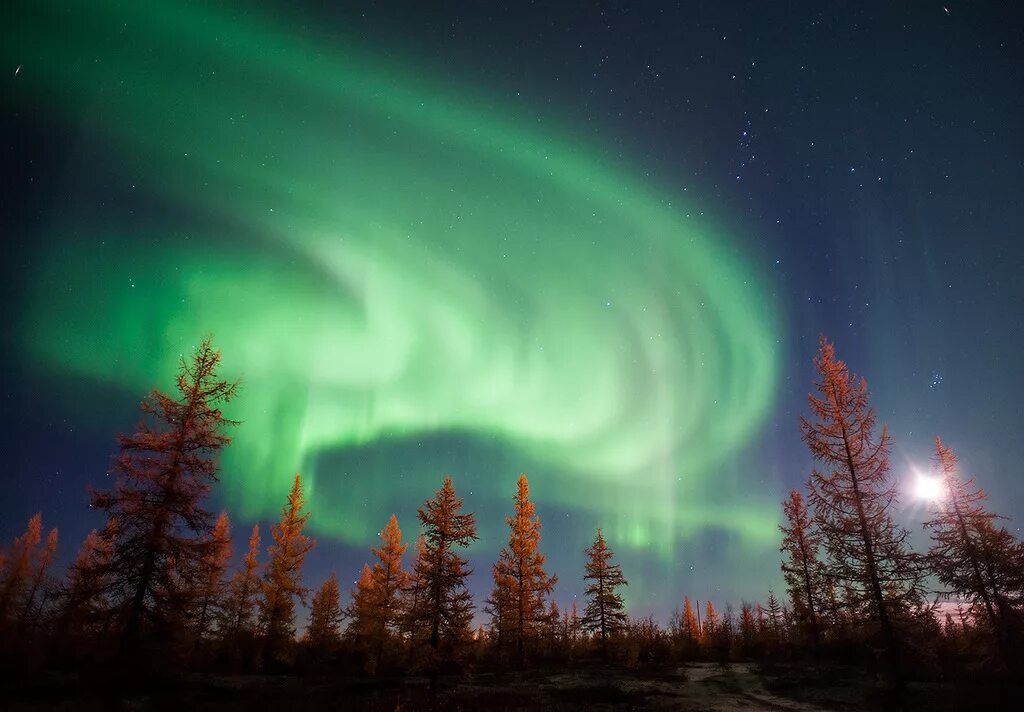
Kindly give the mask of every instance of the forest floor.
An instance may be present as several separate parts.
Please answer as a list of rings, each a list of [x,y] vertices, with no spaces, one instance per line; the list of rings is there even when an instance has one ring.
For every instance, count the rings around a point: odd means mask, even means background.
[[[166,682],[161,688],[129,693],[84,688],[73,676],[50,677],[19,685],[13,696],[5,695],[0,706],[11,711],[46,710],[214,710],[224,712],[239,710],[283,710],[290,712],[321,710],[358,710],[388,712],[411,710],[455,712],[462,710],[584,710],[591,712],[627,710],[689,710],[705,712],[768,710],[776,712],[858,711],[884,709],[923,710],[930,711],[1024,709],[1024,687],[963,686],[944,683],[911,683],[898,703],[881,695],[875,681],[853,667],[796,665],[774,666],[769,671],[751,663],[696,663],[680,666],[623,668],[595,665],[555,671],[481,672],[456,678],[440,678],[434,691],[426,678],[411,677],[376,680],[272,676],[189,674]]]

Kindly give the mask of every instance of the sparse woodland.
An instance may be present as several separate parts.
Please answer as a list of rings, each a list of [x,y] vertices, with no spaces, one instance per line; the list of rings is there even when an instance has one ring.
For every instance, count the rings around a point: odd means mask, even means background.
[[[793,490],[782,504],[780,548],[785,591],[766,590],[762,601],[698,601],[679,590],[679,610],[668,623],[630,616],[624,602],[629,569],[599,528],[585,553],[585,579],[564,581],[548,570],[527,476],[509,484],[508,538],[496,553],[491,594],[475,603],[465,583],[471,572],[464,551],[477,537],[474,513],[466,511],[452,479],[444,476],[435,495],[422,504],[411,536],[394,516],[381,513],[382,530],[352,591],[343,591],[334,573],[325,581],[307,581],[302,570],[313,547],[300,474],[282,495],[280,518],[234,533],[227,513],[209,512],[205,502],[217,482],[218,454],[229,442],[233,424],[221,412],[239,386],[218,376],[219,355],[208,339],[179,368],[176,395],[154,391],[142,402],[142,418],[134,433],[120,436],[114,488],[93,493],[91,507],[104,515],[105,525],[87,535],[67,572],[55,570],[58,529],[46,530],[39,513],[29,520],[24,533],[3,549],[0,565],[0,638],[4,669],[15,675],[37,670],[108,671],[142,677],[174,671],[335,675],[370,679],[410,675],[460,675],[483,669],[569,668],[595,660],[626,667],[702,661],[749,661],[770,664],[814,659],[861,666],[895,687],[908,680],[998,678],[1024,672],[1024,546],[988,507],[984,491],[958,468],[956,454],[936,437],[935,466],[943,488],[923,523],[932,543],[927,551],[914,551],[894,517],[898,491],[888,463],[893,438],[877,420],[865,381],[853,375],[824,338],[814,360],[818,379],[798,428],[816,464],[802,490]],[[555,586],[581,593],[581,606],[558,608]],[[299,606],[308,606],[308,625],[298,630]],[[473,629],[478,604],[488,622]]]

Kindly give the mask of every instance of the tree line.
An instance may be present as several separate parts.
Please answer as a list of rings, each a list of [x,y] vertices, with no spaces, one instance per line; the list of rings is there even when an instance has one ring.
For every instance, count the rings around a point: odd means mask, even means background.
[[[1020,668],[1024,614],[1024,547],[986,507],[984,492],[959,472],[955,453],[936,438],[936,466],[944,493],[929,506],[930,550],[922,555],[911,550],[907,532],[892,520],[899,495],[888,465],[892,439],[885,427],[878,428],[865,381],[852,375],[825,338],[814,361],[818,375],[800,431],[816,464],[803,493],[794,489],[783,504],[782,571],[789,596],[782,602],[770,590],[763,602],[743,602],[738,611],[686,598],[667,626],[627,615],[622,589],[628,582],[600,528],[585,553],[584,608],[560,610],[553,594],[557,581],[541,551],[541,527],[525,475],[520,476],[507,522],[509,536],[492,567],[492,589],[483,606],[489,623],[473,629],[475,607],[466,583],[471,570],[463,552],[477,537],[475,515],[465,511],[450,476],[416,512],[420,530],[410,551],[394,514],[386,523],[345,605],[335,573],[313,590],[303,582],[304,559],[317,543],[309,536],[301,478],[297,473],[264,550],[260,525],[253,526],[242,562],[232,571],[233,541],[228,514],[208,512],[204,504],[217,478],[218,453],[231,441],[222,407],[237,395],[238,384],[219,377],[220,354],[206,338],[178,370],[175,396],[154,389],[144,401],[137,432],[119,436],[115,487],[91,493],[91,506],[106,517],[105,526],[89,533],[64,577],[51,574],[59,537],[55,528],[45,538],[38,513],[0,559],[0,648],[15,666],[79,667],[117,662],[125,669],[194,669],[236,671],[342,670],[365,675],[454,671],[471,664],[565,664],[592,657],[634,664],[692,660],[794,659],[809,655],[862,661],[896,677],[968,670],[975,664],[1003,671]],[[928,581],[938,581],[942,595],[957,603],[957,615],[937,616]],[[298,636],[296,606],[308,604],[308,624]]]

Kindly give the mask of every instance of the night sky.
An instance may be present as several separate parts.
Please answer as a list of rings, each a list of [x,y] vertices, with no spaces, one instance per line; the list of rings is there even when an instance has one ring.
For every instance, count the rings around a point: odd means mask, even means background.
[[[582,591],[583,549],[600,525],[624,568],[630,611],[666,619],[684,595],[733,603],[781,590],[777,528],[786,491],[805,482],[812,463],[798,435],[819,333],[828,334],[853,370],[867,377],[880,418],[894,434],[893,473],[909,490],[915,470],[926,471],[935,434],[954,448],[1016,532],[1024,518],[1019,355],[1024,349],[1024,150],[1023,19],[1012,7],[960,2],[446,3],[233,3],[38,2],[7,10],[2,43],[1,284],[3,305],[0,537],[9,542],[35,510],[60,530],[65,561],[100,516],[87,508],[87,486],[108,487],[117,431],[131,429],[146,391],[171,385],[177,361],[210,331],[243,391],[228,413],[239,420],[211,505],[230,510],[239,550],[252,522],[275,519],[296,470],[308,485],[317,550],[307,565],[307,583],[316,585],[332,570],[352,581],[391,512],[412,540],[416,508],[449,472],[480,525],[472,590],[483,602],[520,471],[529,475],[561,604]],[[925,506],[907,494],[898,518],[918,530]]]

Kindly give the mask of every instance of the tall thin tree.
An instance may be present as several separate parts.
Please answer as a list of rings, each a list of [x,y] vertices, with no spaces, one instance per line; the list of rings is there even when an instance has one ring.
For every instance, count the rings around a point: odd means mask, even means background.
[[[110,539],[101,535],[95,528],[87,536],[69,569],[65,583],[58,595],[59,609],[55,622],[54,646],[61,648],[60,654],[76,653],[81,642],[108,629],[110,605],[105,596],[111,587],[109,582],[111,551]],[[116,521],[109,521],[106,530],[116,529]]]
[[[705,613],[701,628],[701,634],[702,646],[709,650],[714,650],[718,642],[722,621],[712,601],[709,599],[706,603]]]
[[[585,551],[587,558],[584,580],[592,582],[584,589],[588,599],[582,620],[583,627],[599,635],[602,655],[607,658],[609,638],[625,629],[627,618],[623,597],[616,591],[619,587],[628,585],[620,566],[612,561],[614,554],[609,548],[603,536],[602,530],[598,528],[593,544]]]
[[[101,533],[111,540],[111,599],[122,625],[122,653],[132,657],[140,646],[144,630],[159,628],[170,634],[170,620],[195,581],[181,573],[192,571],[203,547],[197,546],[212,530],[212,515],[202,506],[211,485],[217,481],[217,454],[230,440],[223,430],[234,423],[225,417],[220,407],[235,396],[239,384],[222,379],[218,373],[221,356],[206,336],[190,356],[181,359],[176,380],[177,397],[154,389],[141,405],[143,417],[135,434],[119,436],[120,452],[114,467],[121,475],[113,490],[93,493],[92,505],[117,521],[117,527]]]
[[[42,532],[41,513],[37,513],[29,519],[25,532],[15,539],[9,550],[4,553],[3,564],[0,568],[0,629],[5,628],[8,623],[16,621],[20,610],[20,604],[26,591],[30,586],[33,564],[37,558]]]
[[[263,664],[277,665],[287,657],[288,649],[295,639],[295,599],[304,603],[307,590],[302,583],[302,570],[307,554],[315,547],[315,541],[303,533],[310,514],[302,511],[305,504],[300,475],[296,474],[279,522],[270,528],[273,542],[268,551],[268,561],[264,571],[262,598],[260,602],[260,628],[263,635]]]
[[[23,637],[29,629],[33,629],[43,613],[56,585],[46,577],[56,556],[58,541],[58,529],[55,527],[50,530],[45,545],[38,551],[28,590],[22,605],[17,627],[18,637]]]
[[[332,572],[329,578],[315,591],[311,602],[309,623],[305,637],[306,642],[316,656],[322,657],[331,653],[340,640],[340,627],[343,616],[340,600],[340,590],[336,574]]]
[[[820,619],[822,573],[818,555],[821,544],[821,536],[813,525],[810,511],[799,491],[793,489],[782,506],[786,522],[779,527],[784,536],[780,550],[786,555],[781,565],[793,609],[795,619],[805,630],[813,644],[817,645],[821,640]]]
[[[376,608],[373,573],[369,564],[364,564],[360,576],[351,592],[351,601],[345,612],[350,621],[346,632],[356,650],[364,658],[364,663],[369,668],[370,652],[373,646],[372,640],[376,630],[377,616],[378,612]]]
[[[956,453],[936,437],[935,465],[942,480],[943,492],[931,505],[931,518],[924,525],[930,532],[932,544],[929,554],[929,561],[940,582],[947,587],[946,595],[965,599],[980,612],[996,641],[1000,656],[1007,663],[1010,652],[1011,636],[1015,629],[1014,620],[1019,614],[1015,609],[1024,603],[1024,555],[1020,542],[1007,533],[1001,535],[996,523],[998,516],[986,508],[987,494],[975,484],[975,478],[961,479]]]
[[[380,669],[386,645],[392,633],[397,632],[402,614],[401,601],[402,590],[408,583],[408,573],[403,567],[403,557],[409,545],[402,543],[402,534],[396,516],[392,514],[385,527],[380,533],[381,545],[377,547],[371,547],[371,552],[377,559],[371,571],[372,584],[372,646],[373,656],[372,667],[375,672]]]
[[[689,596],[685,595],[679,621],[680,628],[679,633],[681,645],[681,654],[686,660],[693,657],[698,653],[700,637],[700,628],[697,615]]]
[[[908,532],[893,521],[892,513],[897,503],[897,489],[890,477],[889,453],[892,439],[885,427],[876,433],[876,415],[870,404],[866,380],[856,378],[836,356],[834,346],[822,336],[814,364],[819,374],[815,384],[817,395],[809,394],[808,400],[813,418],[800,417],[802,436],[814,459],[824,468],[812,472],[810,498],[827,556],[823,572],[847,592],[847,605],[878,624],[883,650],[895,665],[886,665],[888,673],[899,675],[900,642],[895,622],[921,601],[921,584],[925,571],[908,547]]]
[[[512,583],[509,576],[504,574],[495,563],[492,567],[492,577],[493,581],[490,595],[484,600],[485,606],[484,610],[490,618],[492,638],[494,642],[497,655],[500,660],[504,658],[506,645],[512,637],[511,632],[513,625],[513,608]]]
[[[514,645],[518,664],[523,665],[527,641],[535,639],[540,633],[546,618],[545,599],[552,591],[558,577],[545,573],[545,556],[540,552],[541,524],[529,495],[528,477],[524,474],[518,478],[517,492],[514,498],[515,515],[505,518],[510,530],[509,542],[501,551],[494,567],[495,589],[502,588],[501,595],[509,607],[510,620],[505,620],[504,627]]]
[[[224,510],[218,517],[211,535],[204,545],[204,550],[200,559],[197,586],[192,618],[195,626],[195,644],[198,648],[207,637],[218,612],[224,605],[224,599],[227,592],[224,579],[232,554],[232,547],[229,516]]]
[[[418,549],[412,584],[412,607],[408,613],[415,629],[422,628],[427,637],[426,642],[436,656],[443,648],[451,655],[471,636],[470,624],[473,607],[471,595],[466,586],[466,580],[471,572],[467,561],[456,551],[477,539],[474,514],[462,512],[463,502],[456,494],[451,478],[445,475],[441,489],[417,511],[423,530],[423,546]]]
[[[255,524],[250,535],[247,552],[238,571],[234,575],[228,585],[228,591],[221,613],[221,628],[224,633],[224,638],[232,645],[237,645],[240,635],[251,634],[256,612],[256,603],[260,588],[258,555],[260,546],[260,534],[259,525]]]

